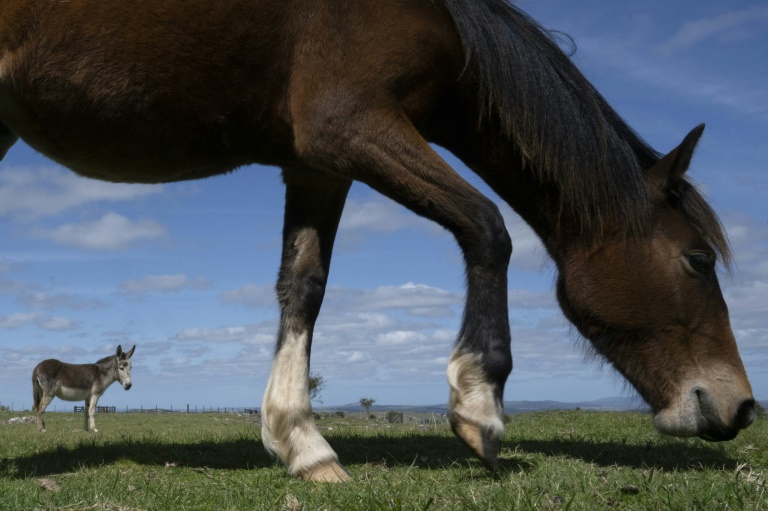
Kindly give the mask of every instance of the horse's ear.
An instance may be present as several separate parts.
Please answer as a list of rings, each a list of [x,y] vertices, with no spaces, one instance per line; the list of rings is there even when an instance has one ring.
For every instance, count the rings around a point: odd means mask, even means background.
[[[119,358],[123,352],[121,345],[118,345],[117,349],[116,350],[116,354]]]
[[[135,351],[136,345],[134,345],[126,354],[126,359],[130,359]]]
[[[684,139],[682,143],[662,158],[654,165],[645,171],[645,178],[653,195],[657,194],[666,195],[666,190],[675,183],[683,179],[684,174],[688,169],[698,142],[706,125],[702,123],[693,129]]]

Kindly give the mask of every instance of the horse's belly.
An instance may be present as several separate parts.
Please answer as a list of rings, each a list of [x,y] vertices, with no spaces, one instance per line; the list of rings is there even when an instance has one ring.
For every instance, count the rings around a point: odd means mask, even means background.
[[[251,148],[232,142],[233,130],[253,128],[228,125],[225,120],[218,122],[191,118],[187,112],[161,119],[155,111],[142,111],[116,101],[115,108],[124,110],[121,114],[110,117],[101,109],[79,108],[76,114],[64,105],[49,104],[40,106],[13,98],[3,98],[3,89],[0,83],[0,121],[38,152],[86,177],[115,182],[158,183],[195,179],[226,172],[259,159],[256,149],[259,141],[255,134],[251,139]]]
[[[68,401],[83,401],[87,399],[91,394],[91,389],[74,388],[70,387],[62,386],[55,396],[61,399]]]
[[[291,131],[282,100],[278,99],[257,80],[241,90],[213,91],[218,82],[211,80],[198,90],[180,80],[164,88],[146,77],[151,74],[146,68],[140,77],[128,74],[129,66],[116,66],[111,75],[85,71],[76,79],[69,76],[65,69],[54,79],[37,71],[34,61],[22,67],[6,56],[7,63],[0,62],[0,122],[40,153],[84,176],[113,182],[158,183],[195,179],[223,173],[249,163],[282,164],[292,157]],[[72,56],[66,63],[73,66],[79,62]]]

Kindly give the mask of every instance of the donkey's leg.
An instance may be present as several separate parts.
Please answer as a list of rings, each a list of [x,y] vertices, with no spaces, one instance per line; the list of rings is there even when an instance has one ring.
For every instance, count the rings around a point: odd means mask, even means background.
[[[2,160],[7,152],[13,145],[18,139],[18,136],[14,133],[1,122],[0,123],[0,160]]]
[[[93,395],[85,400],[84,413],[84,430],[87,431],[98,432],[95,425],[95,419],[94,417],[97,404],[99,397],[98,395]]]
[[[337,455],[318,431],[314,422],[308,391],[309,359],[314,324],[324,296],[333,245],[339,220],[351,181],[306,169],[286,168],[283,175],[287,187],[283,239],[283,252],[277,287],[278,297],[281,309],[281,319],[275,356],[262,407],[262,439],[266,448],[280,458],[287,466],[290,473],[313,481],[343,481],[351,478],[337,460]]]
[[[495,466],[498,446],[503,433],[502,410],[503,387],[512,367],[507,304],[507,268],[511,251],[511,241],[497,206],[465,181],[436,154],[396,106],[375,112],[355,103],[354,96],[346,94],[335,97],[314,98],[311,91],[305,91],[312,99],[294,112],[296,145],[300,155],[320,168],[334,168],[335,172],[363,182],[422,216],[432,219],[452,232],[463,252],[466,266],[467,294],[464,318],[449,366],[451,421],[454,431],[489,467]],[[376,103],[389,106],[395,102],[384,99]]]
[[[54,396],[43,389],[38,382],[34,382],[34,401],[33,410],[36,415],[36,419],[37,427],[40,432],[46,432],[43,416],[44,411],[51,402]]]

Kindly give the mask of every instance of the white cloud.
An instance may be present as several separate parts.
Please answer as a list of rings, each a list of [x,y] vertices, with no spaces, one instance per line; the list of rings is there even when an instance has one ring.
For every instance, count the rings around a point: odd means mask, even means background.
[[[16,329],[28,326],[36,326],[44,330],[53,331],[67,331],[76,329],[77,325],[68,319],[60,317],[53,317],[38,313],[17,313],[13,314],[0,316],[0,329]]]
[[[533,291],[525,289],[510,289],[508,293],[508,301],[510,309],[559,309],[555,296],[554,291]]]
[[[220,300],[225,303],[241,305],[248,308],[273,307],[277,304],[275,291],[273,285],[257,285],[249,284],[240,288],[222,292],[219,296]]]
[[[32,234],[39,238],[47,239],[59,244],[90,250],[114,251],[126,249],[137,242],[164,237],[168,234],[164,226],[150,220],[142,220],[134,221],[116,213],[107,213],[99,220],[77,224],[65,224],[53,229],[36,228]]]
[[[45,330],[56,331],[67,331],[76,329],[77,327],[75,324],[66,318],[60,317],[46,317],[39,322],[39,327]]]
[[[0,316],[0,329],[15,329],[38,321],[41,315],[37,313],[17,313],[8,315]]]
[[[768,280],[768,226],[765,222],[739,214],[730,214],[724,218],[724,226],[731,244],[734,257],[734,277],[740,282],[760,280]]]
[[[368,312],[392,310],[401,310],[413,316],[428,317],[439,317],[454,316],[456,312],[453,307],[463,304],[463,293],[455,293],[422,284],[407,283],[400,286],[383,286],[369,290],[364,290],[345,288],[332,288],[328,290],[326,307],[337,311],[356,312]]]
[[[520,270],[535,272],[539,272],[548,265],[553,264],[539,238],[523,219],[510,208],[506,205],[501,205],[500,208],[506,227],[512,240],[513,252],[510,261],[510,268]]]
[[[74,296],[68,293],[56,293],[54,294],[42,291],[30,291],[17,294],[16,300],[20,303],[32,308],[49,310],[54,309],[69,309],[78,310],[103,307],[105,304],[96,300],[85,299]]]
[[[423,342],[428,338],[425,334],[417,332],[399,330],[384,333],[379,335],[378,336],[377,342],[382,345],[400,345],[418,342]]]
[[[339,227],[339,239],[341,243],[357,240],[361,235],[374,232],[383,232],[388,233],[406,229],[418,229],[427,232],[431,235],[453,239],[450,233],[437,224],[412,213],[402,206],[383,197],[378,197],[367,201],[348,199]],[[504,202],[498,203],[504,221],[513,243],[513,252],[510,262],[510,268],[525,271],[538,272],[552,263],[539,238],[523,219],[518,215]]]
[[[618,71],[642,84],[646,84],[675,94],[685,98],[696,98],[711,105],[723,106],[744,114],[755,115],[764,119],[768,114],[768,93],[761,80],[727,73],[713,74],[711,67],[698,65],[699,59],[689,59],[683,66],[678,59],[666,59],[651,54],[645,49],[627,46],[626,41],[613,38],[593,39],[586,37],[578,39],[579,46],[583,52],[590,54],[595,62]]]
[[[749,281],[739,285],[724,285],[724,297],[728,306],[732,324],[734,329],[761,328],[768,326],[766,322],[766,316],[768,312],[768,281]]]
[[[687,49],[704,40],[718,36],[732,38],[740,32],[748,30],[746,25],[768,20],[768,7],[757,6],[739,11],[730,11],[715,17],[686,22],[670,39],[659,45],[659,50],[665,53]]]
[[[102,201],[112,202],[133,200],[162,192],[164,187],[156,185],[118,184],[84,178],[57,167],[39,168],[9,167],[0,172],[0,215],[14,215],[26,219],[34,219],[42,217],[57,215],[67,210],[90,203]]]
[[[199,277],[192,279],[183,274],[177,274],[175,275],[151,275],[143,277],[139,279],[124,281],[120,286],[120,292],[127,294],[166,293],[179,292],[185,290],[197,290],[210,288],[211,284],[209,280],[203,277]]]
[[[229,343],[241,343],[245,345],[269,345],[274,344],[276,337],[277,327],[271,323],[254,325],[221,327],[209,329],[207,328],[192,328],[184,329],[173,337],[173,340],[185,342],[206,342]]]
[[[51,293],[36,285],[15,281],[5,280],[0,280],[0,294],[14,295],[17,302],[32,308],[41,309],[72,309],[79,310],[94,307],[100,307],[105,304],[94,300],[88,300],[76,297],[68,293]]]
[[[349,199],[346,204],[339,226],[339,231],[343,233],[354,233],[375,231],[382,232],[392,232],[400,229],[417,226],[423,227],[430,222],[410,212],[402,206],[394,202],[378,196],[376,199],[368,201]]]

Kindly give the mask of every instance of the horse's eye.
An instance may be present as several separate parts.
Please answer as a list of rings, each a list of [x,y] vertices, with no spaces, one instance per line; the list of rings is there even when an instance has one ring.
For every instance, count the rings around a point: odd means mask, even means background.
[[[686,258],[688,265],[694,272],[704,275],[710,273],[714,266],[714,257],[706,253],[698,252],[687,255]]]

